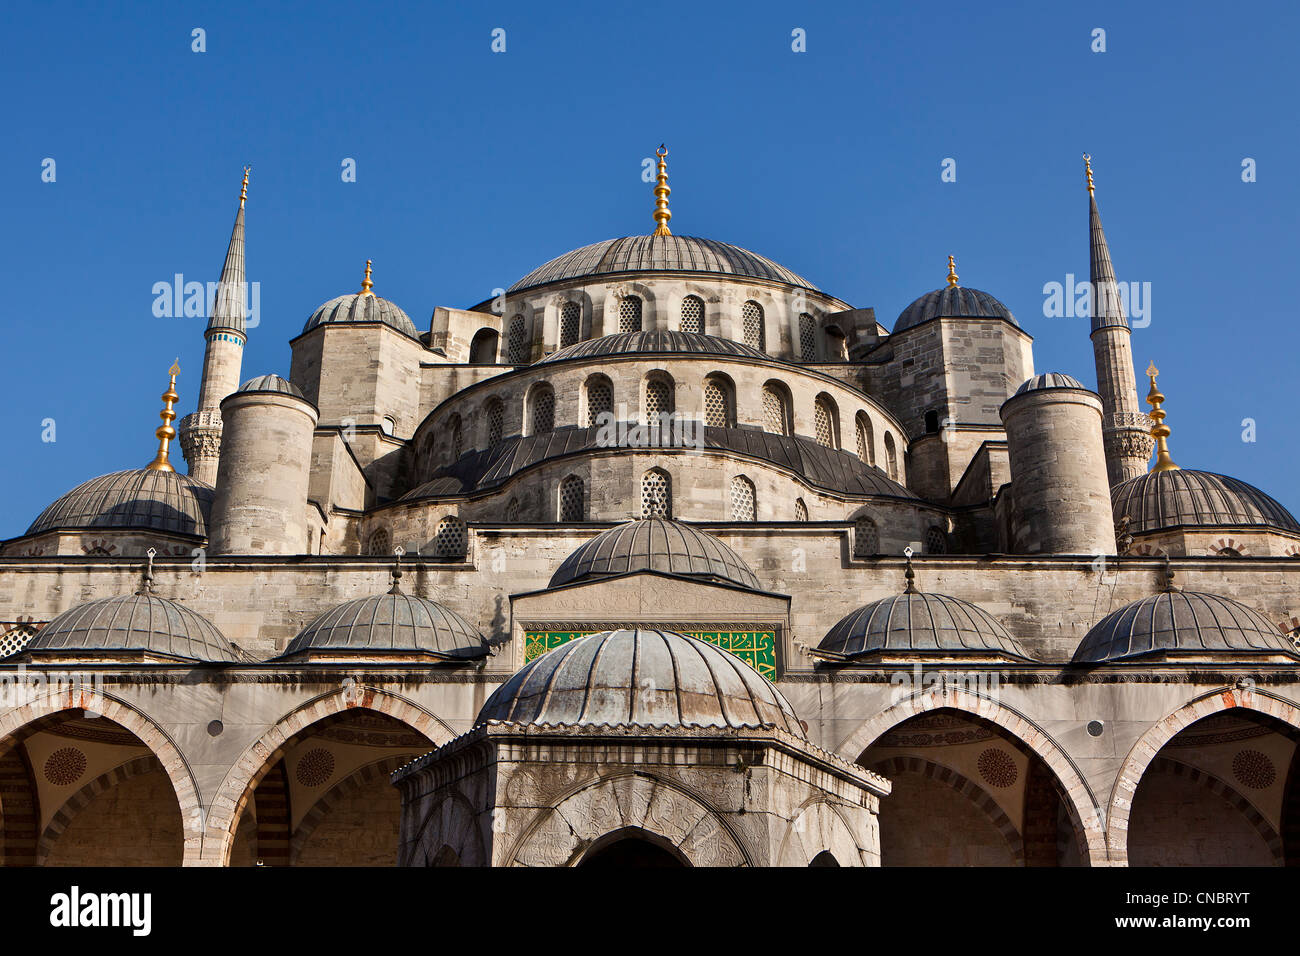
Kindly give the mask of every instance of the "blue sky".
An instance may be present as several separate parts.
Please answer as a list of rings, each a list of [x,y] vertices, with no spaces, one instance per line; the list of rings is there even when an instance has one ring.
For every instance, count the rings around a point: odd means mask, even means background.
[[[650,232],[653,199],[640,164],[661,140],[669,144],[674,232],[731,241],[774,258],[854,306],[872,306],[887,328],[913,298],[942,284],[950,252],[964,284],[998,295],[1035,338],[1035,367],[1096,381],[1085,319],[1043,317],[1043,284],[1088,274],[1087,200],[1079,154],[1092,153],[1100,205],[1120,280],[1151,283],[1151,323],[1132,338],[1138,371],[1158,362],[1177,462],[1250,480],[1297,512],[1294,295],[1287,288],[1299,259],[1295,39],[1300,14],[1293,4],[972,4],[752,3],[359,5],[9,4],[0,13],[6,78],[5,219],[0,251],[9,299],[0,325],[6,398],[0,428],[8,458],[0,501],[0,538],[18,535],[49,501],[86,478],[150,461],[167,366],[179,354],[181,414],[193,409],[202,363],[202,320],[153,316],[154,282],[217,279],[235,210],[243,164],[254,165],[247,212],[249,279],[261,283],[261,324],[251,332],[243,375],[289,371],[289,342],[319,302],[358,288],[365,259],[375,260],[375,292],[399,303],[424,330],[435,305],[471,306],[552,256],[601,238]],[[943,159],[956,159],[957,182],[940,182]],[[491,52],[492,29],[506,29],[506,53]],[[1242,183],[1242,159],[1257,161],[1257,182]],[[343,159],[356,159],[357,182],[341,182]],[[191,52],[193,28],[206,30],[206,53]],[[791,51],[793,29],[806,30],[807,53]],[[1106,30],[1106,53],[1091,52],[1093,29]],[[56,182],[41,182],[44,158],[55,159]],[[56,442],[40,440],[46,418],[56,420]],[[1256,441],[1241,440],[1245,418],[1256,421]]]

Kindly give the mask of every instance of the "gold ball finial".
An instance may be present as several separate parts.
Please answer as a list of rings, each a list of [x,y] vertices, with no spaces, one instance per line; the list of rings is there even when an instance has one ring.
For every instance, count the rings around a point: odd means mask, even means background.
[[[247,192],[249,180],[249,176],[251,169],[251,165],[246,165],[244,168],[244,174],[241,187],[240,204],[243,208],[247,197]]]
[[[159,448],[153,461],[146,466],[146,470],[171,472],[175,470],[169,461],[169,444],[176,436],[176,432],[171,423],[176,417],[174,406],[179,397],[175,389],[176,379],[180,372],[178,357],[169,369],[170,380],[167,389],[161,396],[165,404],[164,409],[159,413],[163,424],[155,430],[155,435],[159,441]]]
[[[1150,382],[1150,389],[1146,400],[1152,409],[1149,416],[1154,423],[1149,433],[1156,441],[1156,462],[1152,469],[1153,472],[1166,472],[1180,469],[1172,459],[1166,442],[1172,430],[1163,423],[1167,413],[1161,407],[1165,397],[1157,387],[1157,378],[1159,371],[1152,360],[1146,372]]]
[[[669,207],[668,198],[671,192],[667,183],[666,160],[667,150],[665,144],[661,143],[656,152],[658,159],[656,184],[654,191],[656,198],[656,207],[653,217],[657,224],[652,236],[672,236],[668,223],[672,216]]]
[[[955,257],[952,255],[948,255],[948,273],[947,278],[948,286],[954,288],[958,286],[959,277],[956,272],[955,267]]]
[[[373,283],[371,279],[372,269],[372,260],[367,259],[366,263],[365,272],[361,289],[359,295],[369,295],[373,296]]]
[[[1087,189],[1090,195],[1094,195],[1094,188],[1093,176],[1090,163],[1090,154],[1083,154],[1083,158],[1085,162],[1085,166],[1087,185]]]

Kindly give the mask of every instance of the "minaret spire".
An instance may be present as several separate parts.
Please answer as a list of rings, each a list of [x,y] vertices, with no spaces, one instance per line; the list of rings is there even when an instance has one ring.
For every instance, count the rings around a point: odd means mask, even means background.
[[[245,207],[251,167],[245,165],[238,208],[210,317],[205,332],[205,355],[196,411],[182,419],[180,426],[180,443],[192,477],[207,484],[215,483],[220,447],[221,428],[220,401],[238,389],[243,350],[247,337],[245,250]]]
[[[1131,331],[1125,314],[1096,199],[1090,156],[1084,154],[1087,189],[1089,194],[1091,330],[1099,393],[1103,404],[1103,437],[1108,476],[1111,485],[1145,473],[1152,448],[1149,419],[1140,411],[1131,348]]]
[[[653,236],[672,236],[668,223],[672,215],[669,209],[668,198],[671,191],[667,183],[666,158],[667,152],[665,144],[661,144],[655,153],[658,157],[656,185],[654,191],[656,198],[656,208],[653,217],[657,224]]]

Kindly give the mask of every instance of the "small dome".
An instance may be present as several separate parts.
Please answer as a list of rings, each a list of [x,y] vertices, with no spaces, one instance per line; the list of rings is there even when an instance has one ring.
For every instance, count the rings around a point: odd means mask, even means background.
[[[1132,603],[1109,614],[1088,632],[1073,657],[1075,663],[1101,663],[1133,658],[1159,651],[1188,654],[1212,652],[1230,652],[1243,655],[1283,655],[1294,658],[1298,656],[1295,645],[1276,627],[1256,611],[1232,599],[1213,594],[1187,591],[1167,591]]]
[[[370,293],[355,293],[335,298],[320,306],[309,318],[303,329],[304,333],[324,324],[375,322],[381,322],[413,338],[419,338],[415,325],[406,313],[394,303]]]
[[[305,399],[303,392],[289,381],[276,374],[268,374],[249,379],[239,387],[238,392],[252,392],[265,391],[282,393]]]
[[[1129,519],[1129,531],[1134,534],[1180,527],[1222,528],[1263,527],[1300,534],[1300,523],[1278,502],[1257,488],[1233,478],[1204,471],[1179,469],[1165,472],[1152,472],[1126,480],[1113,487],[1111,493],[1114,520],[1118,524],[1126,515]]]
[[[513,293],[559,281],[624,273],[649,272],[682,272],[764,279],[817,291],[806,279],[765,257],[731,244],[714,240],[685,236],[654,236],[645,235],[606,240],[573,250],[545,263],[513,284],[508,291]]]
[[[214,492],[211,487],[188,476],[173,472],[138,469],[117,472],[91,479],[58,498],[41,513],[27,530],[26,536],[54,530],[92,529],[150,530],[204,537]]]
[[[724,582],[755,590],[760,590],[758,579],[743,559],[716,537],[676,521],[657,517],[634,520],[598,534],[571,552],[552,576],[550,588],[577,581],[641,571],[652,571],[677,576]]]
[[[1046,373],[1033,376],[1018,387],[1014,394],[1018,395],[1032,391],[1057,388],[1086,389],[1084,385],[1072,376],[1060,373]]]
[[[925,294],[909,305],[900,315],[893,328],[894,334],[933,319],[942,317],[957,318],[984,318],[1003,319],[1019,327],[1010,310],[995,297],[980,290],[955,286],[948,286]]]
[[[755,348],[736,341],[703,334],[674,331],[652,331],[648,332],[619,333],[577,343],[561,349],[542,359],[539,364],[557,362],[572,359],[600,357],[631,353],[660,354],[664,353],[710,355],[725,355],[757,359],[770,359],[766,354]]]
[[[103,654],[142,653],[173,660],[218,663],[240,662],[243,658],[214,624],[182,605],[145,593],[100,599],[79,605],[57,616],[36,634],[24,651],[35,654]]]
[[[486,657],[489,650],[481,634],[454,611],[435,602],[402,593],[389,593],[345,602],[321,614],[295,637],[281,657],[285,658],[306,652],[338,653],[365,656],[401,654],[460,660]]]
[[[1030,660],[1018,642],[1005,628],[983,609],[966,601],[940,594],[908,592],[870,603],[850,613],[833,626],[819,646],[821,650],[848,657],[857,657],[879,652],[907,654],[922,653],[971,655],[992,654]]]
[[[491,721],[550,726],[623,726],[748,728],[774,726],[802,738],[807,736],[792,707],[769,681],[737,657],[709,643],[674,632],[651,630],[613,630],[573,639],[527,664],[491,695],[478,714],[476,725]]]

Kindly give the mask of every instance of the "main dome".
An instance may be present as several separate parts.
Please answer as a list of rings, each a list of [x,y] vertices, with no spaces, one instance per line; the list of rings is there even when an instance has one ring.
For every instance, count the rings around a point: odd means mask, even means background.
[[[55,500],[35,520],[27,530],[26,536],[50,531],[87,528],[153,530],[201,537],[206,535],[206,521],[210,511],[214,492],[211,487],[188,476],[171,471],[133,469],[103,475],[83,483]]]
[[[977,289],[954,286],[948,286],[928,293],[915,300],[900,314],[893,328],[894,334],[936,318],[983,318],[1002,319],[1019,328],[1014,317],[1008,308],[991,294]]]
[[[754,347],[735,341],[705,334],[666,330],[612,334],[574,344],[561,349],[542,359],[539,364],[558,362],[570,359],[600,357],[629,353],[664,353],[710,355],[727,355],[753,359],[769,359],[767,355]]]
[[[1113,515],[1117,523],[1127,515],[1130,533],[1139,533],[1177,527],[1264,527],[1300,534],[1300,523],[1278,502],[1254,486],[1230,477],[1203,471],[1177,469],[1171,471],[1146,473],[1119,483],[1111,491]]]
[[[581,580],[642,571],[719,581],[755,590],[761,589],[757,577],[741,557],[718,538],[679,522],[661,518],[645,518],[634,520],[603,532],[585,542],[566,557],[551,579],[550,588]]]
[[[570,251],[539,266],[512,285],[507,292],[513,293],[560,281],[633,272],[670,272],[699,273],[768,280],[818,291],[808,280],[764,256],[728,243],[708,239],[676,235],[670,236],[636,236],[605,240]]]
[[[768,680],[732,654],[706,642],[674,632],[654,630],[612,630],[574,639],[530,662],[493,693],[478,713],[476,725],[492,721],[549,726],[608,726],[746,728],[774,726],[802,738],[807,736],[792,707]]]

